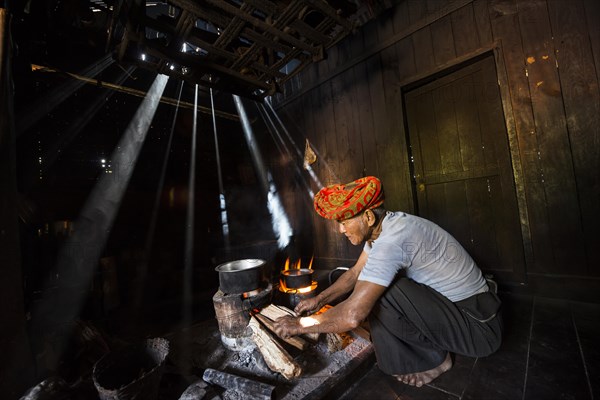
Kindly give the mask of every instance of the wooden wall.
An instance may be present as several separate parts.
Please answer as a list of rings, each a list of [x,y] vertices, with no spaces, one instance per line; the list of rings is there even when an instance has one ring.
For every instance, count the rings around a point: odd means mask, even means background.
[[[297,142],[303,144],[307,137],[318,153],[318,160],[313,166],[322,183],[346,182],[367,174],[381,177],[385,188],[387,209],[415,211],[403,111],[403,91],[427,78],[486,53],[495,57],[515,181],[527,271],[527,280],[519,283],[546,293],[557,290],[567,293],[571,288],[598,287],[600,267],[593,252],[600,243],[600,3],[596,0],[403,0],[330,50],[327,59],[313,65],[284,87],[284,93],[275,97],[273,104]],[[313,216],[314,252],[321,265],[350,265],[360,250],[349,245],[344,237],[336,233],[334,224]]]

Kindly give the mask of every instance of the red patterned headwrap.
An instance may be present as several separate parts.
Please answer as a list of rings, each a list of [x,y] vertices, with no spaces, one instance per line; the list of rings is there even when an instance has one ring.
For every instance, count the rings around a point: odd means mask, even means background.
[[[326,219],[343,220],[351,218],[357,215],[361,212],[367,209],[372,209],[381,206],[384,201],[384,196],[382,186],[380,180],[373,176],[368,176],[356,180],[347,184],[336,184],[328,186],[320,190],[314,197],[314,207],[317,213]]]

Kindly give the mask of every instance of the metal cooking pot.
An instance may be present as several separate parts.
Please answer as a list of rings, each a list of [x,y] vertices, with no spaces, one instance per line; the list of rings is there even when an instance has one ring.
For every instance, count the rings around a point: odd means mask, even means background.
[[[301,268],[303,269],[293,269],[282,271],[281,274],[283,277],[286,287],[292,289],[297,289],[306,287],[311,286],[312,282],[312,278],[313,270],[309,269]]]
[[[219,282],[220,290],[227,294],[239,294],[255,290],[260,287],[262,279],[262,268],[265,264],[265,261],[260,259],[243,259],[225,263],[218,266],[214,269],[219,273]]]

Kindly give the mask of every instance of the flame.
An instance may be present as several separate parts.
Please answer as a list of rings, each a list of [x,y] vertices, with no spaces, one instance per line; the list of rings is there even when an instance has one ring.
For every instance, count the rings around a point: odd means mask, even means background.
[[[326,305],[321,308],[321,309],[314,313],[314,315],[319,315],[324,313],[333,307],[333,306],[326,304]]]
[[[285,262],[284,266],[283,271],[286,271],[292,269],[301,269],[302,267],[302,261],[303,260],[299,259],[293,263],[291,263],[290,258],[291,257],[288,257]],[[314,259],[314,254],[311,258],[308,268],[308,269],[312,269],[312,267]],[[293,264],[293,265],[290,266],[290,264]]]
[[[243,299],[247,299],[256,295],[262,291],[263,290],[259,288],[248,292],[246,292],[242,293],[242,297]]]
[[[290,269],[289,267],[290,263],[290,259],[289,256],[286,260],[283,270],[284,271],[286,271]]]
[[[312,281],[311,285],[309,286],[304,287],[295,289],[296,288],[288,288],[285,283],[284,279],[280,279],[280,283],[279,288],[280,291],[285,293],[300,294],[308,293],[317,288],[317,281]]]
[[[284,279],[280,279],[279,291],[286,293],[298,294],[299,293],[307,293],[317,288],[317,282],[313,280],[310,286],[299,288],[288,288],[285,283]],[[290,270],[298,270],[302,268],[302,260],[300,259],[294,262],[291,262],[289,256],[285,262],[282,272]],[[308,268],[311,271],[314,258],[314,254],[311,258]]]
[[[311,285],[306,287],[297,289],[297,293],[308,293],[315,289],[317,285],[317,283],[316,282],[312,282]]]

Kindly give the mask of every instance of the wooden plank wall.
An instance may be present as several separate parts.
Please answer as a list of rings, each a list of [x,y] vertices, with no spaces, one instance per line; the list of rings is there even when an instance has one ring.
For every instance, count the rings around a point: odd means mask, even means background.
[[[297,144],[308,138],[319,154],[319,160],[313,166],[322,183],[344,182],[369,174],[378,175],[385,184],[387,208],[413,212],[414,205],[402,102],[402,89],[408,85],[487,51],[495,55],[501,89],[510,144],[526,252],[528,278],[572,276],[575,280],[599,276],[600,268],[593,252],[600,243],[600,23],[600,6],[596,0],[407,0],[398,2],[392,8],[328,51],[328,59],[309,67],[284,88],[284,93],[275,97],[273,103],[285,122],[290,115],[302,120],[303,131],[295,131]],[[319,259],[336,260],[332,264],[349,263],[360,251],[347,246],[345,237],[336,233],[334,224],[313,216],[315,256]]]

